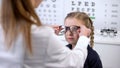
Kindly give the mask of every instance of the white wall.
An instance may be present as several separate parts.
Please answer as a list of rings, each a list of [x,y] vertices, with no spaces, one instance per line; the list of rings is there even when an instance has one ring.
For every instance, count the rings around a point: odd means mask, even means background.
[[[94,48],[98,53],[99,54],[102,61],[103,67],[104,68],[120,68],[120,44],[118,45],[114,45],[100,44],[95,44]]]

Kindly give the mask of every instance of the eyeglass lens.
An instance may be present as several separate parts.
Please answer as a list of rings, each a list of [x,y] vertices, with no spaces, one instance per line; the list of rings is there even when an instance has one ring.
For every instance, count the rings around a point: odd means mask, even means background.
[[[73,33],[76,33],[79,28],[80,30],[80,27],[78,26],[69,26],[71,27],[65,26],[65,34],[68,30],[69,31]]]

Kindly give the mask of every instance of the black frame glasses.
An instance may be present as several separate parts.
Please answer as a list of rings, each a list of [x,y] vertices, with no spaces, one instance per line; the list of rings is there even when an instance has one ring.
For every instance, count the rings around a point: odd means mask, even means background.
[[[73,33],[76,33],[79,28],[80,30],[80,26],[65,26],[65,34],[68,30],[69,31]]]

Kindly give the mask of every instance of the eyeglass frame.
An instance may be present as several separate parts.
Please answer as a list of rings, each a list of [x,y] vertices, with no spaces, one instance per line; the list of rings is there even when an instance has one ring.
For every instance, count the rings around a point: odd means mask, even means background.
[[[76,34],[78,29],[80,29],[80,26],[72,25],[74,26],[64,26],[64,30],[65,34],[68,30],[72,33],[75,33]]]

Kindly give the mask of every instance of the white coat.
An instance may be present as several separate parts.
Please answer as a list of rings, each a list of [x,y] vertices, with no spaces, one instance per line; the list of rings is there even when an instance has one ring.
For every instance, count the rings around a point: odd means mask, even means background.
[[[53,29],[44,26],[40,27],[32,26],[31,30],[32,42],[33,51],[33,55],[28,54],[26,46],[22,35],[20,34],[19,34],[12,47],[8,50],[6,50],[6,46],[4,40],[4,36],[2,28],[0,27],[0,59],[0,68],[22,68],[26,67],[31,68],[82,68],[84,64],[85,60],[87,56],[87,46],[89,42],[89,39],[87,37],[83,36],[80,37],[76,46],[73,50],[68,49],[65,45],[54,33]]]

